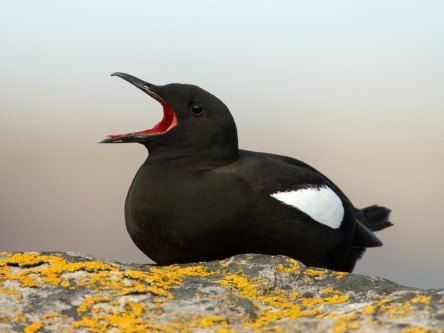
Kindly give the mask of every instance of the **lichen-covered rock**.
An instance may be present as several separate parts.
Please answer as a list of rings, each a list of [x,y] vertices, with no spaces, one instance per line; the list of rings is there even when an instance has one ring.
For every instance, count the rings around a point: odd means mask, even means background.
[[[314,268],[307,268],[299,262],[282,256],[240,255],[221,261],[183,265],[164,266],[127,264],[101,260],[73,253],[12,253],[0,252],[0,332],[21,331],[29,333],[41,331],[69,332],[73,331],[94,332],[112,331],[133,332],[158,331],[165,332],[188,331],[207,332],[264,331],[293,332],[297,331],[334,332],[442,332],[444,325],[444,290],[421,290],[405,287],[377,277],[369,277]]]

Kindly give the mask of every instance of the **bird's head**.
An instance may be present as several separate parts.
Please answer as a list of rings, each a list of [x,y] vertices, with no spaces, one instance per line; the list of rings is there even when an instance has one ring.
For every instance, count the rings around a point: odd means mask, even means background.
[[[228,108],[221,100],[203,89],[194,85],[174,83],[160,86],[146,82],[128,74],[118,72],[111,75],[120,77],[135,86],[160,103],[163,108],[163,119],[153,127],[145,130],[123,134],[108,135],[105,139],[98,142],[103,143],[125,143],[136,142],[145,145],[148,149],[151,155],[159,155],[169,157],[194,156],[221,159],[237,156],[238,148],[236,125]]]

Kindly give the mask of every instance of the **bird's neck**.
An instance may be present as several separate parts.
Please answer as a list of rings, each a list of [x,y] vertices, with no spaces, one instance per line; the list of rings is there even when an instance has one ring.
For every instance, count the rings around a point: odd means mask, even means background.
[[[230,164],[239,159],[239,151],[237,143],[223,145],[197,149],[194,147],[181,147],[177,148],[167,147],[153,142],[145,145],[149,153],[149,159],[154,160],[170,160],[181,161],[187,164],[193,164],[213,166],[215,167]]]

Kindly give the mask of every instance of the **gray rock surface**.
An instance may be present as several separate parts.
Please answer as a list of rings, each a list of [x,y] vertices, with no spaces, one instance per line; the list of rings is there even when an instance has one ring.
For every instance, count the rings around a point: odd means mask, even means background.
[[[444,332],[444,290],[422,290],[405,287],[385,279],[304,267],[301,263],[283,256],[239,255],[222,261],[161,267],[150,265],[129,264],[100,260],[74,253],[14,253],[0,252],[0,332],[101,332],[105,331],[126,332],[144,332],[149,331],[172,332],[192,331],[201,332],[250,332],[254,331],[279,332],[399,332],[408,333],[431,332]]]

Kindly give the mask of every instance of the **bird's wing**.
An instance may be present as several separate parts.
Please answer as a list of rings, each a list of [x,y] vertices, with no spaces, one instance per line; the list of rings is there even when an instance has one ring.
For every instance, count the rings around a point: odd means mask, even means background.
[[[241,157],[238,162],[234,163],[226,168],[250,184],[253,191],[261,193],[282,204],[304,213],[312,221],[327,227],[331,230],[335,230],[344,237],[343,241],[346,245],[359,248],[379,246],[383,245],[370,229],[366,227],[365,223],[360,222],[356,215],[356,210],[351,202],[343,192],[329,179],[320,172],[307,164],[296,159],[284,156],[240,150]]]
[[[331,212],[332,219],[329,223],[333,223],[340,220],[337,213],[342,210],[333,210],[339,206],[334,203],[338,203],[337,198],[341,199],[346,214],[344,215],[343,224],[345,230],[349,229],[347,234],[352,235],[351,240],[351,246],[357,248],[377,247],[382,246],[382,243],[374,233],[377,229],[373,230],[368,226],[366,222],[361,219],[357,216],[360,210],[356,209],[346,195],[329,179],[324,175],[309,165],[296,159],[279,155],[244,151],[245,156],[254,156],[274,159],[276,161],[281,161],[300,169],[318,179],[321,185],[314,185],[322,188],[330,194],[331,194],[331,188],[338,197],[325,193],[319,193],[313,202],[321,212]],[[380,213],[384,223],[387,218],[390,211],[382,207],[378,209],[370,207],[366,210]],[[386,222],[382,228],[393,225],[389,222]],[[325,200],[324,196],[330,199],[331,200]]]
[[[313,168],[298,160],[278,155],[241,151],[241,158],[234,163],[218,169],[216,173],[225,173],[239,180],[240,187],[249,197],[247,217],[244,221],[249,231],[248,235],[255,234],[254,241],[250,246],[251,252],[285,254],[299,259],[307,265],[336,268],[350,271],[362,251],[349,260],[354,248],[362,249],[366,247],[380,246],[382,244],[373,233],[356,219],[356,210],[346,196],[325,176]]]
[[[339,229],[348,215],[354,215],[354,209],[347,197],[327,178],[315,169],[300,161],[283,156],[245,151],[241,151],[241,160],[225,168],[224,172],[233,172],[239,177],[248,182],[253,190],[269,197],[269,199],[277,201],[281,204],[299,210],[316,222],[333,229]]]

